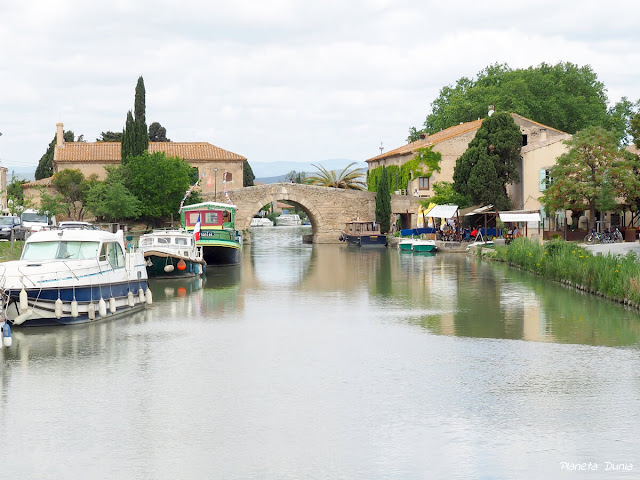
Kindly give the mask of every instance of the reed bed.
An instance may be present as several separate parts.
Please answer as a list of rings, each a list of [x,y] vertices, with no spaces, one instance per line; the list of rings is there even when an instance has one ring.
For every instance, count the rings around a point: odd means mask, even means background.
[[[548,242],[543,245],[525,238],[520,238],[503,247],[497,247],[493,255],[495,259],[559,282],[636,307],[640,307],[640,264],[635,253],[629,253],[625,256],[608,254],[595,256],[575,243],[556,240]]]

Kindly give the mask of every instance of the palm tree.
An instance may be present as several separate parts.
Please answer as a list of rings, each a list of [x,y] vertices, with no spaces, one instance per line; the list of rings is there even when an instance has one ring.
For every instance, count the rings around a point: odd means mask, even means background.
[[[336,188],[359,190],[363,190],[366,186],[363,169],[351,168],[357,162],[353,162],[338,173],[334,170],[330,171],[323,167],[311,164],[320,171],[315,174],[305,178],[305,183]]]

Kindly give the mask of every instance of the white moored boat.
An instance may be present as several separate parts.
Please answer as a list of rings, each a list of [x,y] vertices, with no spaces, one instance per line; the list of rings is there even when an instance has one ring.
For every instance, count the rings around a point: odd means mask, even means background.
[[[282,214],[276,218],[276,226],[298,226],[302,224],[301,219],[299,215],[295,214]]]
[[[250,227],[271,227],[273,226],[273,222],[268,218],[264,217],[253,217],[250,223]]]
[[[197,246],[194,234],[182,229],[177,230],[157,230],[141,236],[138,243],[139,248],[142,252],[146,263],[148,277],[166,278],[185,277],[203,275],[206,269],[206,263],[203,258],[202,247]]]
[[[125,251],[122,230],[115,234],[99,230],[63,229],[36,232],[27,239],[20,260],[0,263],[0,291],[2,298],[2,314],[11,325],[34,326],[83,323],[135,310],[153,301],[148,285],[144,259],[141,252]]]

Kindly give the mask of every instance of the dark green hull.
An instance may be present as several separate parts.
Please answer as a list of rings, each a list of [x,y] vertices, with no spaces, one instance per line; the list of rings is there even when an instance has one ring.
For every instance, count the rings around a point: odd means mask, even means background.
[[[197,276],[205,273],[206,265],[204,261],[199,261],[191,260],[180,257],[162,256],[152,255],[145,255],[147,274],[149,278],[180,278]],[[183,264],[180,263],[182,260]]]

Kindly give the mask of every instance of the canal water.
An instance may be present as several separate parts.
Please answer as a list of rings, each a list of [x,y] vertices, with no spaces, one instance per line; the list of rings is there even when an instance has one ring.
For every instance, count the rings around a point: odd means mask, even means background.
[[[391,249],[364,249],[342,245],[306,245],[300,240],[308,228],[255,228],[240,267],[209,270],[206,280],[152,282],[155,303],[145,311],[118,320],[54,329],[15,329],[13,346],[0,352],[0,432],[5,443],[0,460],[0,478],[75,479],[418,479],[441,478],[471,479],[640,478],[640,318],[637,313],[498,264],[484,262],[459,254],[410,254]]]

